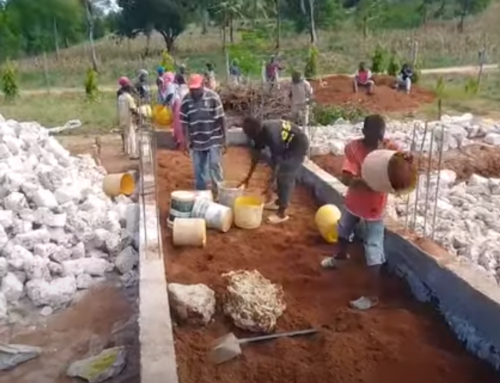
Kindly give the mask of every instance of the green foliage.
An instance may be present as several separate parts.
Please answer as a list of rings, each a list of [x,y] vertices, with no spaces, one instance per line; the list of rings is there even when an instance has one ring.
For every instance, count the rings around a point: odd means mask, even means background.
[[[162,53],[160,65],[168,72],[168,71],[173,72],[175,71],[175,59],[169,53],[166,49]]]
[[[86,76],[84,84],[85,88],[86,100],[90,102],[94,102],[98,100],[99,99],[99,95],[100,93],[98,87],[98,76],[97,72],[90,68],[90,69],[87,70]]]
[[[387,74],[391,76],[396,76],[400,70],[401,66],[400,62],[395,52],[394,51],[391,55],[389,62],[387,66]]]
[[[357,122],[362,121],[367,114],[366,110],[353,106],[344,107],[342,106],[335,106],[331,105],[327,106],[315,104],[313,108],[313,119],[315,124],[326,126],[324,125],[329,125],[341,118],[353,122]]]
[[[383,46],[378,45],[376,48],[372,57],[372,64],[371,68],[372,72],[377,73],[383,73],[386,71],[387,67],[387,62],[388,54],[387,50],[382,47]]]
[[[259,75],[261,72],[261,58],[254,53],[263,51],[266,46],[267,33],[266,29],[256,28],[253,30],[245,30],[241,31],[241,42],[235,44],[231,44],[228,48],[228,52],[230,61],[237,59],[240,70],[245,76],[252,75]]]
[[[314,46],[312,46],[309,51],[309,53],[304,72],[304,75],[306,79],[314,79],[318,74],[318,63],[319,53],[318,49]]]
[[[1,77],[1,89],[4,95],[6,100],[11,101],[15,100],[19,95],[19,89],[17,83],[16,71],[14,65],[10,62],[6,62],[3,66],[0,73]]]
[[[338,26],[345,17],[346,13],[342,6],[341,1],[337,0],[316,0],[314,3],[314,19],[316,27],[322,29],[333,29]],[[304,9],[301,8],[301,1],[283,1],[283,14],[287,20],[291,20],[295,28],[296,32],[303,32],[308,30],[310,19],[310,10],[308,1],[303,1]]]
[[[465,85],[464,90],[467,96],[473,96],[477,95],[480,89],[480,83],[477,78],[475,78],[469,77],[466,82]]]
[[[443,77],[441,75],[437,80],[436,82],[435,91],[438,98],[441,99],[444,97],[445,93],[445,82]]]
[[[411,79],[413,84],[418,84],[422,75],[422,71],[421,70],[422,66],[420,62],[417,61],[417,63],[415,63],[415,65],[413,69],[413,74]]]

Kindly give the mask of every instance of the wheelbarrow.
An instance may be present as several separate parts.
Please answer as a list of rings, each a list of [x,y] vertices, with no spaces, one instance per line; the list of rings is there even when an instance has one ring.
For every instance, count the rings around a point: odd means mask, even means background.
[[[216,364],[221,364],[237,357],[242,354],[241,344],[243,344],[266,341],[286,337],[291,337],[303,335],[309,335],[317,333],[317,329],[306,329],[308,330],[303,330],[279,333],[248,338],[238,339],[232,332],[216,340],[210,354],[210,360]]]

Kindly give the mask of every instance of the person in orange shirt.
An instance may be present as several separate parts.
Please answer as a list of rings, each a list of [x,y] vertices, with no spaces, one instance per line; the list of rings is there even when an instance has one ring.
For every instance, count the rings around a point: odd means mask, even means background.
[[[384,253],[384,231],[383,216],[387,202],[387,194],[374,191],[367,185],[361,177],[361,166],[366,156],[372,151],[383,148],[387,149],[398,150],[396,145],[384,139],[386,123],[382,116],[376,114],[365,117],[363,129],[363,138],[352,141],[345,146],[345,157],[342,170],[343,176],[343,181],[348,187],[345,199],[345,209],[338,226],[338,252],[334,256],[324,259],[321,264],[323,268],[335,268],[348,259],[348,245],[356,227],[361,221],[364,225],[364,248],[366,261],[370,271],[370,279],[369,294],[349,303],[351,307],[362,310],[370,309],[378,303],[378,295],[380,268],[386,261]],[[405,154],[406,158],[411,160],[411,154]]]

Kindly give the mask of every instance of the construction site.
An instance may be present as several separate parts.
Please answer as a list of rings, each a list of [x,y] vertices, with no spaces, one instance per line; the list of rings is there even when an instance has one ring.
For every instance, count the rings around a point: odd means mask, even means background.
[[[100,383],[80,365],[68,370],[70,362],[113,349],[114,360],[99,371],[111,382],[227,383],[234,382],[308,382],[379,383],[420,382],[422,370],[428,383],[497,383],[500,364],[500,335],[496,327],[500,320],[500,220],[500,122],[468,115],[439,117],[431,121],[387,119],[386,136],[414,155],[420,173],[413,193],[390,198],[385,220],[385,247],[388,263],[384,269],[379,305],[366,312],[349,309],[348,302],[358,296],[368,281],[362,245],[354,241],[349,251],[354,261],[340,270],[324,271],[320,261],[334,249],[318,232],[315,213],[327,203],[342,208],[346,188],[340,181],[345,144],[361,135],[362,123],[339,119],[328,125],[305,127],[311,143],[310,155],[301,168],[290,208],[290,220],[278,225],[261,224],[246,230],[235,226],[232,212],[227,224],[202,232],[198,246],[173,246],[175,227],[171,228],[172,194],[194,190],[193,165],[191,159],[175,147],[171,131],[158,129],[146,122],[139,134],[140,160],[133,164],[119,156],[118,140],[97,156],[75,156],[90,152],[93,141],[65,149],[41,126],[0,118],[0,145],[3,206],[0,217],[5,239],[16,251],[2,252],[0,275],[5,302],[0,301],[0,317],[15,325],[0,333],[5,344],[26,344],[34,350],[2,350],[7,355],[31,353],[27,361],[1,373],[0,382],[71,382],[73,376]],[[288,118],[287,84],[271,96],[255,87],[223,88],[220,93],[230,125],[228,132],[229,147],[223,161],[224,181],[240,183],[251,165],[248,141],[237,122],[250,113],[265,119]],[[406,113],[435,100],[435,93],[417,87],[408,95],[396,91],[386,78],[377,79],[374,94],[353,93],[350,77],[334,76],[312,82],[317,104],[359,107],[374,113]],[[230,332],[240,339],[258,335],[313,329],[313,334],[241,345],[241,354],[221,365],[210,358],[216,340]],[[270,171],[264,163],[258,166],[255,177],[243,196],[260,198]],[[102,188],[104,178],[121,173],[120,193],[112,198]]]

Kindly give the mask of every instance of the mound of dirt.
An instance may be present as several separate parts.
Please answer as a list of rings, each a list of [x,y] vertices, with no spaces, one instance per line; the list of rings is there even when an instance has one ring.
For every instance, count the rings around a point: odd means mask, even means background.
[[[315,92],[315,100],[319,103],[325,105],[338,105],[359,107],[368,111],[377,113],[390,112],[396,112],[400,111],[405,112],[413,111],[423,104],[431,103],[435,100],[435,96],[433,92],[414,86],[410,95],[400,91],[396,91],[393,87],[394,83],[394,79],[388,76],[374,76],[375,83],[374,94],[368,95],[365,89],[361,88],[357,93],[353,93],[353,79],[347,76],[336,75],[311,82]]]

